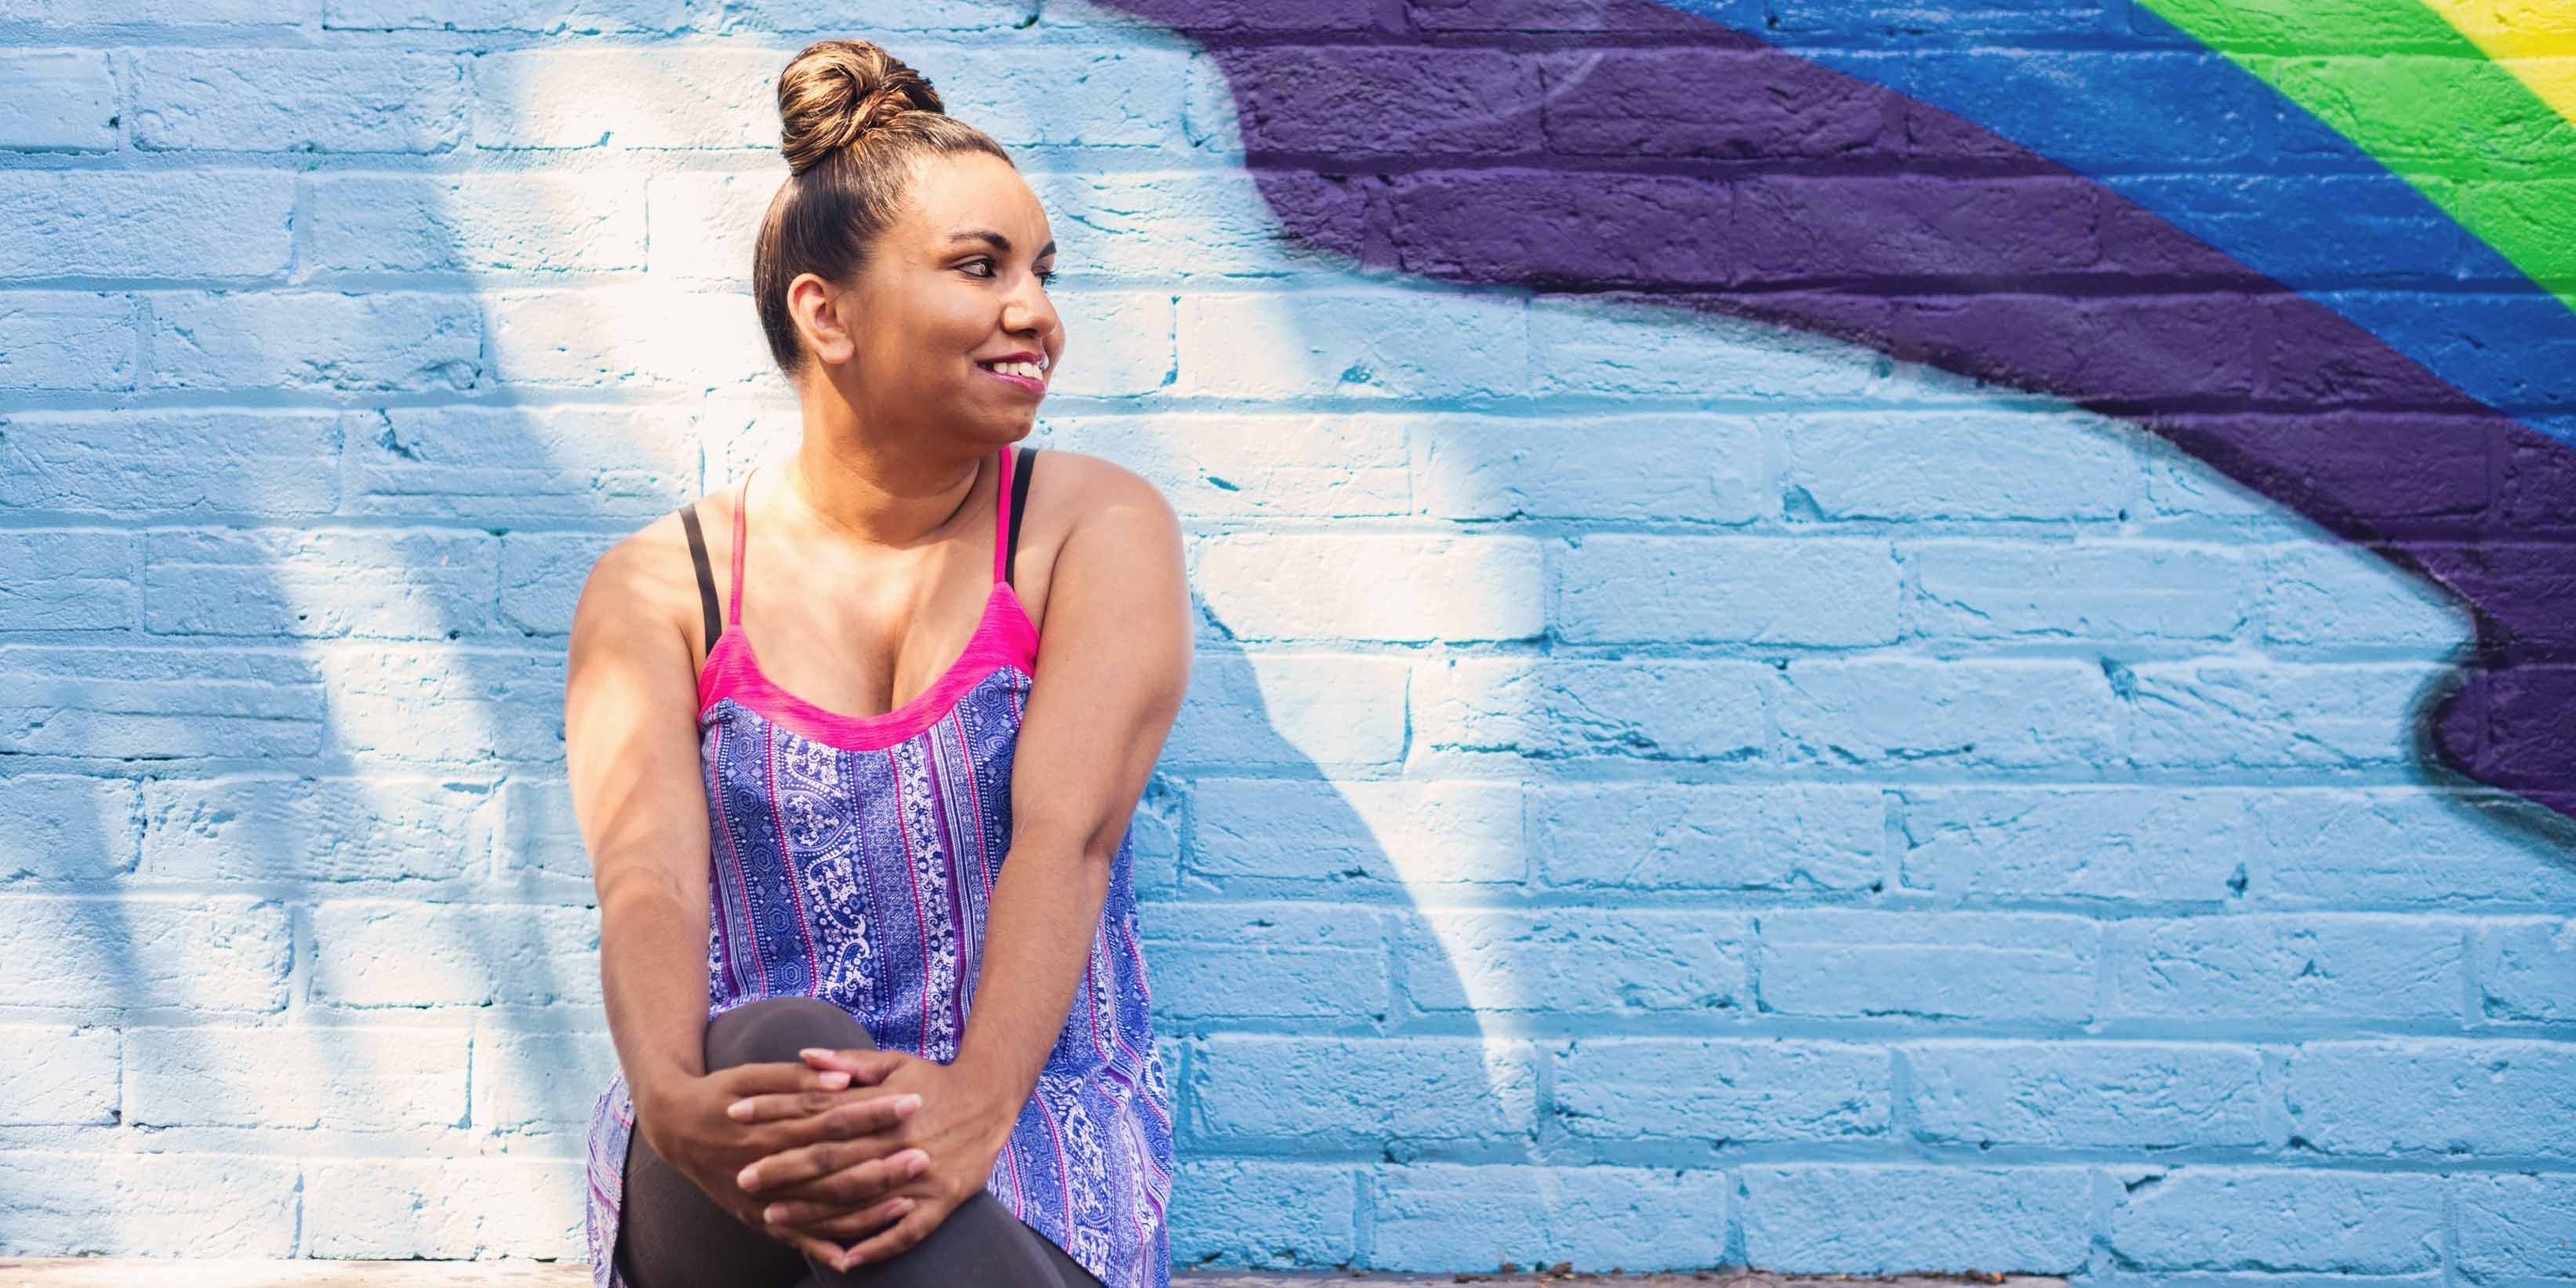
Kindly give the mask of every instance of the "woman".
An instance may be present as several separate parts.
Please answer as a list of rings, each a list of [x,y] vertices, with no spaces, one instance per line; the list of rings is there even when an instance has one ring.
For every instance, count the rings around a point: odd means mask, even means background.
[[[785,68],[778,88],[791,170],[760,229],[753,270],[761,325],[803,405],[797,451],[623,540],[601,557],[582,590],[569,645],[565,725],[574,803],[596,872],[605,1007],[621,1067],[592,1111],[587,1234],[597,1288],[928,1285],[1166,1288],[1170,1094],[1153,1043],[1131,881],[1130,818],[1180,705],[1190,659],[1190,613],[1178,524],[1165,498],[1135,473],[1093,457],[1021,448],[1065,341],[1045,288],[1055,253],[1044,212],[997,143],[948,116],[923,78],[871,43],[810,45]]]

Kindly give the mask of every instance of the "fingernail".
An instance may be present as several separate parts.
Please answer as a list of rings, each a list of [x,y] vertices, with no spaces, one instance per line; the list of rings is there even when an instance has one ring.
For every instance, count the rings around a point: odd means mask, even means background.
[[[783,1221],[786,1209],[783,1204],[772,1204],[764,1209],[763,1214],[765,1220],[772,1222],[779,1222]]]
[[[818,1080],[828,1089],[839,1089],[844,1087],[848,1084],[850,1076],[846,1071],[835,1070],[824,1072]]]
[[[916,1110],[920,1106],[922,1098],[918,1093],[903,1095],[897,1099],[894,1106],[894,1111],[900,1116],[907,1116]]]
[[[753,1186],[756,1180],[756,1165],[744,1168],[737,1176],[738,1185],[747,1190]]]
[[[730,1104],[727,1109],[728,1116],[739,1119],[748,1117],[752,1109],[752,1102],[748,1100],[742,1100]]]
[[[822,1058],[827,1057],[831,1054],[828,1049],[810,1047],[800,1049],[799,1054],[801,1058]]]
[[[911,1157],[907,1164],[907,1170],[908,1174],[916,1175],[925,1170],[929,1162],[926,1152],[916,1150],[911,1152]]]

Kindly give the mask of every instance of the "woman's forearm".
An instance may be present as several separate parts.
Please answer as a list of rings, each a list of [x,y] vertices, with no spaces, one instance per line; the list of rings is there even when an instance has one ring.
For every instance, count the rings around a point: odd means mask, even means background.
[[[704,963],[705,921],[693,906],[667,892],[630,886],[603,897],[601,912],[601,962],[603,1001],[616,1051],[637,1105],[654,1103],[675,1079],[703,1077],[708,985]]]
[[[995,1123],[996,1149],[1036,1087],[1037,1077],[1065,1025],[1087,967],[1107,893],[1111,856],[1087,853],[1079,843],[1016,837],[993,893],[973,1003],[954,1064],[969,1076]]]

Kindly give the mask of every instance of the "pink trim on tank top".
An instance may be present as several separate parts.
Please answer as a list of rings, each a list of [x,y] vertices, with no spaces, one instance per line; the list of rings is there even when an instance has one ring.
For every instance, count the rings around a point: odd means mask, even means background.
[[[1010,538],[1009,516],[1013,450],[1001,448],[992,587],[976,627],[961,655],[922,694],[890,711],[870,716],[852,716],[827,710],[781,688],[764,673],[740,621],[747,528],[748,473],[736,489],[728,625],[703,664],[698,681],[701,720],[719,702],[729,700],[804,737],[848,751],[874,751],[898,744],[932,727],[993,670],[1008,664],[1033,675],[1040,634],[1013,586],[1001,578]]]

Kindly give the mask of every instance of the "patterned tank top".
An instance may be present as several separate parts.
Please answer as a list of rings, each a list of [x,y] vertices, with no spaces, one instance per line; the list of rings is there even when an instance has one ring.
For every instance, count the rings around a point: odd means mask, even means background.
[[[698,682],[701,761],[711,828],[708,1017],[765,997],[800,995],[831,1001],[859,1020],[879,1047],[951,1062],[976,993],[989,900],[1011,839],[1011,788],[1017,732],[1036,666],[1038,634],[1010,579],[1034,449],[1000,449],[992,589],[964,654],[923,693],[886,714],[855,718],[821,709],[777,687],[762,671],[742,627],[748,474],[735,495],[730,598],[721,629],[694,505],[683,511],[713,643]],[[1103,911],[1071,1009],[985,1186],[1018,1216],[1112,1288],[1168,1288],[1169,1256],[1164,1214],[1172,1170],[1171,1094],[1153,1039],[1132,882],[1132,828],[1116,850]],[[595,1288],[626,1288],[613,1258],[635,1108],[621,1069],[596,1099],[589,1122],[585,1235]]]

